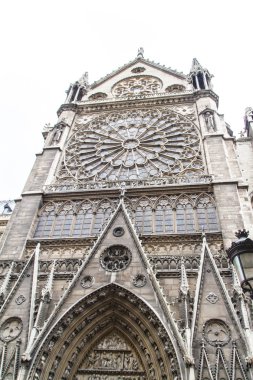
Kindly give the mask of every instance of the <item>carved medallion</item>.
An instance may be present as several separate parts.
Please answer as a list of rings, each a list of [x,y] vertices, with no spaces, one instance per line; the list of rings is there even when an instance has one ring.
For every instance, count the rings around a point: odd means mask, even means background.
[[[142,287],[146,285],[147,280],[145,276],[144,275],[139,273],[140,274],[138,274],[133,278],[133,282],[134,286],[138,287]]]
[[[15,339],[21,334],[23,327],[21,319],[17,317],[11,317],[4,322],[0,328],[0,339],[5,342],[9,342]]]
[[[115,229],[114,227],[113,234],[115,237],[120,237],[124,235],[124,229],[121,227],[116,227]]]
[[[94,281],[94,277],[89,275],[86,276],[82,279],[80,283],[83,288],[89,288],[93,285]]]
[[[224,321],[217,319],[209,319],[205,324],[203,330],[203,334],[205,339],[210,345],[215,346],[223,346],[227,344],[230,340],[231,338],[231,334],[230,330],[228,326]]]
[[[127,247],[119,245],[116,245],[109,247],[101,254],[100,259],[100,263],[103,268],[108,271],[115,272],[123,270],[127,268],[131,261],[131,253]]]
[[[77,131],[70,138],[66,147],[64,161],[65,179],[79,181],[90,180],[97,181],[140,180],[157,177],[184,175],[194,175],[200,172],[203,173],[203,164],[200,154],[200,144],[198,132],[195,126],[183,116],[172,111],[154,109],[152,110],[138,110],[101,116],[84,125],[80,125]]]
[[[210,303],[215,304],[219,299],[219,297],[214,293],[213,292],[209,293],[206,297],[206,298]]]
[[[24,301],[25,302],[26,299],[24,295],[19,295],[16,299],[15,301],[17,305],[21,305]]]

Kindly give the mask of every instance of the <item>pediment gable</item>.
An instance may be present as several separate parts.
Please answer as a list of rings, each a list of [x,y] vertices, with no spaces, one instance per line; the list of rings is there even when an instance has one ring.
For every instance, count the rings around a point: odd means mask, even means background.
[[[126,96],[133,96],[144,93],[144,94],[151,95],[154,93],[160,93],[176,91],[182,91],[183,89],[187,89],[188,84],[187,77],[183,74],[161,65],[142,58],[136,58],[136,59],[123,66],[90,85],[90,89],[87,94],[84,100],[95,100],[105,98],[112,98]]]

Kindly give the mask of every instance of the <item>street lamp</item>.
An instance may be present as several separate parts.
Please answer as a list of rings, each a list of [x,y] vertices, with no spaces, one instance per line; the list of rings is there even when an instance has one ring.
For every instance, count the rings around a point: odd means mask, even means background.
[[[238,239],[237,241],[232,243],[231,247],[226,251],[229,259],[234,266],[240,281],[241,286],[244,292],[244,293],[248,293],[253,300],[253,242],[249,237],[248,239],[249,232],[244,229],[240,230],[235,234]]]

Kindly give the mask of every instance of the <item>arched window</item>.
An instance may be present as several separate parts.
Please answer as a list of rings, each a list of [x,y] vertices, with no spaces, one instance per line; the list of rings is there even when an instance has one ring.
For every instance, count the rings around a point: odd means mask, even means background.
[[[43,238],[43,237],[47,238],[51,236],[51,233],[53,224],[55,217],[55,209],[56,207],[54,203],[49,203],[44,206],[40,212],[39,217],[34,236],[36,238]]]
[[[157,206],[155,210],[155,232],[158,233],[173,233],[174,228],[173,217],[173,211],[168,199],[164,198],[160,198],[158,202]]]
[[[59,237],[67,237],[71,236],[71,230],[73,219],[73,208],[71,203],[65,203],[55,218],[55,222],[53,226],[52,237],[56,238]]]
[[[139,233],[146,234],[151,234],[153,231],[153,217],[152,208],[150,204],[148,199],[141,199],[137,207],[136,206],[135,217],[135,222],[137,226],[138,230]]]
[[[197,205],[197,211],[196,209],[197,215],[198,227],[198,231],[200,231],[203,229],[206,231],[215,231],[219,230],[219,226],[217,216],[216,209],[213,204],[210,200],[210,198],[206,196],[203,196],[198,200]]]
[[[81,206],[78,211],[74,222],[73,231],[73,237],[86,237],[91,235],[91,230],[93,215],[92,206],[89,202],[85,202],[81,204]]]
[[[179,202],[176,207],[176,232],[179,233],[193,232],[195,231],[195,227],[194,212],[192,204],[187,201],[187,199],[180,199]]]

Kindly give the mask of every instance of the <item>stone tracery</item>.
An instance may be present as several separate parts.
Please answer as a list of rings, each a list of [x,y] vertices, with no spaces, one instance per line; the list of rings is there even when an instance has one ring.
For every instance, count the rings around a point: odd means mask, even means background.
[[[140,94],[144,95],[147,94],[152,94],[157,92],[161,89],[162,85],[162,84],[161,80],[155,77],[149,76],[142,75],[138,76],[134,76],[129,78],[124,79],[113,86],[112,93],[115,97],[129,96],[133,95],[132,96]]]
[[[136,226],[138,232],[144,234],[167,234],[193,232],[200,232],[203,228],[207,231],[219,231],[219,226],[213,197],[207,193],[184,195],[186,194],[179,194],[150,197],[126,198],[125,203],[133,222]],[[117,203],[117,199],[105,199],[101,202],[97,200],[90,201],[48,202],[42,208],[39,214],[39,218],[35,233],[35,237],[44,238],[51,237],[55,238],[60,237],[85,237],[97,235],[101,232],[101,228],[107,223]]]
[[[203,173],[203,163],[200,154],[200,142],[198,132],[194,124],[183,116],[173,111],[153,109],[154,110],[138,110],[101,116],[86,124],[80,125],[78,129],[70,138],[67,145],[64,158],[64,165],[65,169],[64,180],[68,177],[70,181],[76,181],[80,182],[90,180],[98,181],[105,180],[113,181],[118,180],[129,180],[176,175],[191,175]],[[57,176],[61,181],[61,173]]]

